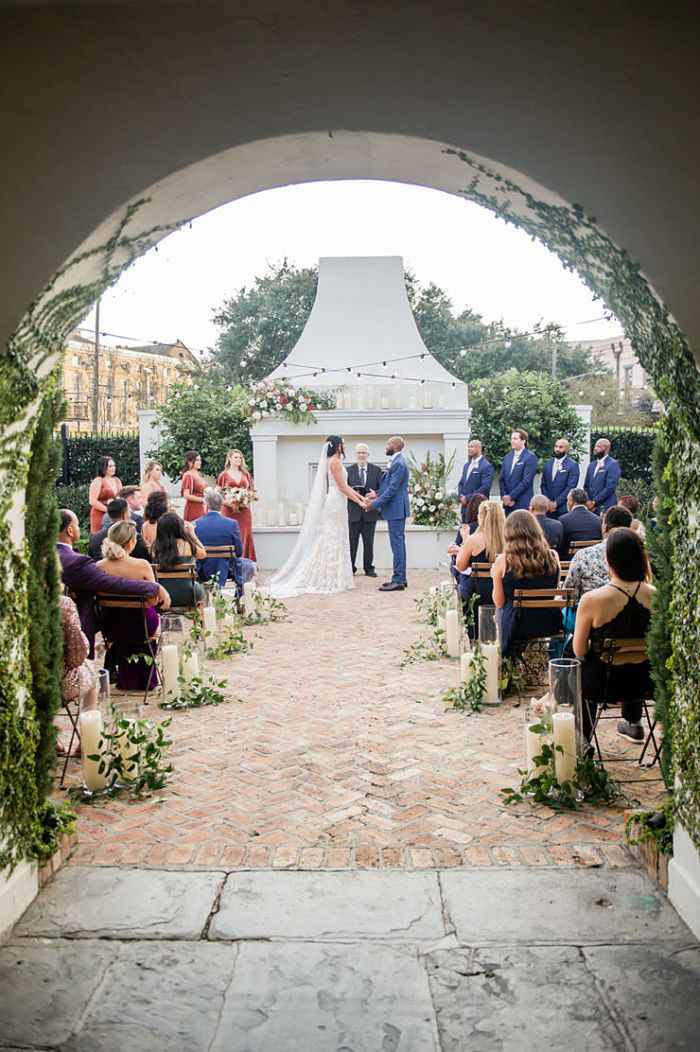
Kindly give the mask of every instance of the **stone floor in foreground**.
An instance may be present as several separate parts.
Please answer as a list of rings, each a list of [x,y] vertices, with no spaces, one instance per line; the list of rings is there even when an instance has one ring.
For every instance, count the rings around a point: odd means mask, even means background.
[[[246,630],[253,651],[207,665],[214,676],[227,679],[230,704],[174,714],[170,730],[175,775],[169,788],[156,797],[140,801],[117,799],[98,806],[80,805],[75,862],[101,865],[192,866],[260,869],[437,868],[500,866],[628,866],[631,860],[624,844],[624,806],[563,813],[524,804],[505,808],[498,790],[518,783],[517,767],[522,765],[525,710],[511,701],[473,716],[446,709],[441,694],[458,679],[457,662],[419,660],[400,668],[405,648],[429,632],[419,620],[414,599],[437,577],[414,572],[409,591],[379,594],[376,582],[358,575],[356,589],[337,596],[303,597],[288,601],[289,620]],[[646,806],[664,796],[657,768],[647,773],[631,762],[609,766],[615,776],[636,779],[627,792]],[[612,720],[605,732],[606,747],[621,757],[636,757],[640,749],[616,736]],[[159,719],[163,714],[155,700],[142,712]],[[69,782],[78,780],[79,764],[71,762]],[[117,693],[120,705],[134,706]]]

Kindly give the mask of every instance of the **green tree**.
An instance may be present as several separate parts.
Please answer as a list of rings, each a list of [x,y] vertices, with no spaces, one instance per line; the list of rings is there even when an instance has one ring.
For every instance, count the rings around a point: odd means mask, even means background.
[[[224,467],[225,455],[230,448],[239,448],[249,464],[253,459],[247,408],[248,392],[239,386],[231,386],[215,376],[203,377],[198,384],[189,386],[184,383],[174,385],[169,401],[158,408],[156,420],[161,429],[161,440],[156,448],[148,451],[148,455],[156,457],[162,464],[166,473],[173,479],[180,477],[185,453],[189,448],[201,452],[203,474],[217,477]]]
[[[498,469],[503,456],[510,450],[510,436],[513,428],[523,428],[529,435],[528,448],[538,456],[541,468],[544,460],[551,456],[554,443],[559,437],[569,439],[573,451],[585,441],[585,430],[572,405],[569,395],[560,382],[541,372],[520,372],[515,368],[499,375],[475,380],[470,387],[470,402],[472,410],[471,433],[483,443],[485,453]]]
[[[271,265],[266,276],[256,278],[250,289],[244,287],[217,309],[213,320],[222,331],[217,340],[212,360],[229,383],[246,383],[266,377],[282,362],[295,346],[308,319],[315,298],[318,276],[317,267],[298,269],[285,258],[281,263]]]

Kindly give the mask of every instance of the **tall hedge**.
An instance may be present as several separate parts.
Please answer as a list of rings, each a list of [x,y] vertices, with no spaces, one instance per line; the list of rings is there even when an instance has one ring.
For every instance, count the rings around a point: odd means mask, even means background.
[[[648,483],[652,483],[652,456],[654,444],[658,429],[654,427],[611,427],[591,429],[591,451],[599,438],[608,438],[611,443],[611,456],[620,462],[622,476],[629,480],[641,479]]]
[[[39,804],[49,796],[53,788],[52,773],[56,760],[55,750],[56,734],[54,719],[61,706],[61,680],[63,664],[63,642],[59,607],[60,579],[56,550],[58,531],[57,503],[52,487],[58,466],[59,454],[53,439],[53,429],[63,409],[63,400],[57,385],[45,397],[32,443],[27,485],[25,526],[27,546],[29,553],[27,581],[29,618],[28,623],[29,657],[38,741],[35,757],[35,777]]]
[[[650,661],[655,688],[654,699],[655,703],[654,714],[663,727],[663,743],[661,751],[661,768],[667,787],[672,788],[673,776],[672,767],[673,751],[671,707],[673,695],[672,666],[672,638],[671,634],[673,589],[673,550],[671,520],[673,505],[666,469],[668,462],[668,451],[659,432],[653,451],[653,475],[658,498],[658,507],[656,515],[656,529],[647,530],[647,540],[654,572],[655,593],[653,597],[651,622],[647,637]]]
[[[65,455],[63,462],[66,470],[60,481],[64,485],[81,485],[88,486],[97,473],[97,462],[100,456],[106,455],[114,459],[116,466],[116,474],[124,485],[137,484],[140,480],[139,455],[139,438],[136,432],[108,432],[96,434],[69,434],[64,438],[56,438],[61,450]]]

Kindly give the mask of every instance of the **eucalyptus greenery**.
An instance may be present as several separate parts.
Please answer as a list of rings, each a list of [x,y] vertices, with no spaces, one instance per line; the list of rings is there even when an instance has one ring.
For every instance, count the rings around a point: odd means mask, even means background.
[[[106,788],[91,793],[80,787],[72,787],[69,794],[72,799],[90,802],[95,802],[125,793],[135,797],[147,796],[167,786],[174,766],[166,760],[166,754],[173,742],[164,733],[171,722],[171,718],[160,721],[130,719],[118,713],[113,703],[110,707],[109,729],[104,729],[100,743],[101,753],[90,754],[87,758],[100,761],[98,771],[106,775]],[[123,759],[126,753],[128,763]]]
[[[187,682],[182,676],[178,677],[179,691],[177,696],[168,696],[158,704],[160,708],[170,710],[180,710],[222,705],[230,700],[223,692],[227,689],[226,679],[216,680],[209,676],[202,675],[193,677]]]
[[[532,758],[536,768],[544,767],[540,774],[531,774],[525,769],[517,770],[522,779],[519,789],[505,788],[499,791],[507,805],[528,801],[533,805],[542,803],[556,810],[576,810],[583,805],[594,806],[607,806],[627,799],[620,785],[610,777],[605,768],[597,764],[592,757],[578,758],[573,778],[560,784],[557,780],[554,771],[555,754],[564,752],[563,748],[543,740],[540,754]],[[532,727],[533,732],[544,734],[548,728],[544,725]]]

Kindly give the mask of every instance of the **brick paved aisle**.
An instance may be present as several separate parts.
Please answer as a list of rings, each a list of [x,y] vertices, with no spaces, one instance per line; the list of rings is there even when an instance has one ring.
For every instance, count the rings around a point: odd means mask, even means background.
[[[289,620],[245,631],[254,644],[253,652],[207,665],[213,675],[226,677],[234,701],[221,707],[174,713],[171,728],[175,774],[172,785],[155,800],[111,800],[103,806],[80,805],[75,862],[262,869],[423,868],[506,865],[629,865],[622,807],[560,815],[546,808],[504,808],[497,790],[518,781],[516,766],[522,765],[524,711],[509,703],[475,716],[445,710],[440,693],[458,681],[458,663],[420,661],[400,669],[404,648],[428,632],[418,620],[414,599],[437,575],[414,572],[408,592],[380,594],[376,583],[359,575],[356,590],[338,596],[289,599]],[[645,804],[659,798],[662,785],[629,763],[624,773],[643,780],[633,794]],[[620,753],[635,756],[636,748],[619,741]],[[152,717],[161,713],[154,702],[145,711]]]

